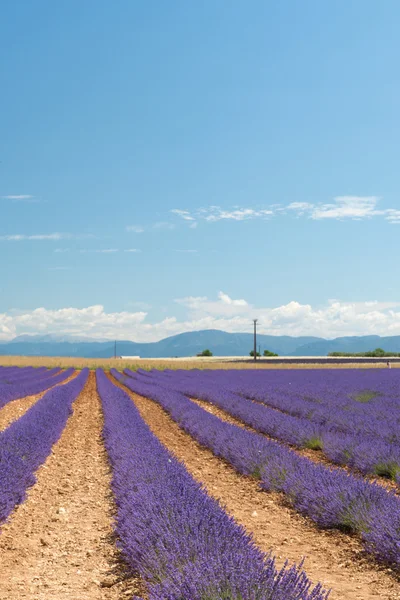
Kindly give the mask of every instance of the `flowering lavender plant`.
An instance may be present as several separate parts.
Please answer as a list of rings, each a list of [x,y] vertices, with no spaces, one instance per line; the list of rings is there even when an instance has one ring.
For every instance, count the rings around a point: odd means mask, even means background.
[[[360,534],[368,550],[382,560],[400,565],[400,498],[380,486],[339,470],[316,464],[307,458],[302,457],[283,445],[250,431],[223,421],[206,411],[182,394],[173,390],[151,382],[151,378],[127,377],[111,369],[112,375],[133,391],[159,403],[183,429],[195,438],[198,442],[229,462],[241,473],[258,477],[264,489],[284,492],[294,508],[313,519],[320,527],[334,527]],[[386,522],[384,540],[380,524],[389,514],[392,518]]]
[[[71,407],[73,402],[82,389],[88,377],[88,369],[83,369],[81,373],[69,383],[56,387],[48,392],[40,399],[21,417],[0,434],[0,522],[4,521],[10,514],[16,505],[24,500],[27,488],[35,483],[35,471],[45,460],[49,454],[53,445],[59,438],[72,411]]]
[[[103,406],[105,420],[104,437],[113,472],[112,488],[118,508],[116,529],[124,556],[131,568],[140,573],[148,587],[150,600],[217,600],[322,600],[328,597],[319,584],[313,588],[301,566],[284,567],[279,572],[272,557],[264,554],[256,547],[250,536],[227,515],[216,501],[208,496],[202,486],[194,481],[183,465],[169,453],[147,427],[128,395],[110,382],[102,371],[97,370],[97,385]]]
[[[24,379],[20,382],[18,379],[15,383],[0,385],[0,408],[9,402],[18,398],[21,398],[39,393],[61,382],[74,373],[74,369],[70,368],[65,371],[55,375],[51,372],[40,373],[36,375],[32,375],[32,378]]]

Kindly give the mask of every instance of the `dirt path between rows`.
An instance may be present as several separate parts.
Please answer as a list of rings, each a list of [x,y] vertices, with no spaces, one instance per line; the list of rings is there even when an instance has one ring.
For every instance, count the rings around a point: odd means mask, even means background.
[[[102,417],[100,402],[96,390],[94,373],[90,373],[89,379],[83,391],[73,405],[74,410],[60,439],[54,446],[52,453],[37,473],[37,482],[29,491],[27,500],[15,510],[8,524],[4,525],[0,534],[0,600],[18,600],[22,598],[32,600],[115,600],[141,594],[140,579],[126,576],[121,565],[112,532],[112,517],[114,509],[110,492],[110,475],[105,450],[101,439]]]
[[[38,394],[14,400],[9,402],[0,409],[0,432],[5,430],[11,423],[22,416],[41,398],[52,388],[57,387],[53,385],[44,391]],[[55,385],[63,385],[67,383],[77,375],[77,371],[63,381]]]
[[[320,530],[311,522],[283,504],[281,494],[263,492],[255,480],[241,476],[230,466],[197,443],[176,424],[159,405],[148,399],[133,393],[109,376],[111,380],[129,394],[146,422],[164,445],[181,461],[196,480],[202,482],[210,495],[218,499],[229,514],[252,534],[257,545],[266,552],[272,550],[280,566],[286,558],[291,562],[299,563],[302,557],[306,557],[305,568],[309,577],[315,582],[320,581],[328,588],[332,588],[331,600],[400,600],[400,592],[398,580],[388,569],[378,566],[366,556],[359,542],[356,538],[333,531]]]

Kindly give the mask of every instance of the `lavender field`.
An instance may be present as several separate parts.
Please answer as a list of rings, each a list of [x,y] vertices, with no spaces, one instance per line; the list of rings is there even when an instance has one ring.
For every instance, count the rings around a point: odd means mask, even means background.
[[[14,555],[27,556],[26,530],[33,530],[29,556],[32,572],[42,569],[40,590],[30,584],[28,598],[47,591],[56,568],[58,579],[68,572],[68,589],[87,598],[130,598],[162,600],[324,600],[328,598],[399,598],[398,585],[400,570],[400,370],[169,370],[81,371],[25,367],[0,367],[0,566],[5,576],[0,584],[0,597],[17,598],[18,571]],[[110,532],[96,542],[101,527]],[[73,516],[78,505],[80,527]],[[9,419],[1,432],[2,414]],[[98,574],[102,560],[109,567]],[[52,549],[43,560],[43,547]]]

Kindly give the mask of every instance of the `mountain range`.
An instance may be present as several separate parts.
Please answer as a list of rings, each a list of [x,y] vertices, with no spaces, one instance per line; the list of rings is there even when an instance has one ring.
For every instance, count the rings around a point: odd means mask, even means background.
[[[116,341],[117,356],[139,356],[143,358],[160,358],[194,356],[206,348],[211,350],[215,356],[247,356],[253,347],[253,333],[232,333],[216,330],[204,330],[184,333],[165,338],[157,342],[141,343],[130,341]],[[351,352],[364,352],[380,347],[387,351],[400,352],[400,336],[381,337],[377,336],[358,336],[342,337],[329,340],[323,338],[307,336],[299,337],[262,335],[258,333],[257,342],[262,354],[265,348],[282,356],[325,356],[332,351]],[[95,358],[108,358],[114,356],[114,340],[102,340],[85,337],[51,334],[41,335],[22,335],[0,345],[0,355],[49,356],[65,356]]]

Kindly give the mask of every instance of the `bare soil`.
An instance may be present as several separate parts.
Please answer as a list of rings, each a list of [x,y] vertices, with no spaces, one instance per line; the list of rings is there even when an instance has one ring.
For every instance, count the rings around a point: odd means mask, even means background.
[[[281,566],[286,559],[298,563],[305,557],[305,568],[309,577],[315,582],[321,581],[326,588],[332,588],[331,599],[362,600],[400,600],[400,586],[396,574],[389,569],[376,564],[363,550],[360,542],[357,538],[334,531],[320,530],[309,520],[285,505],[283,495],[262,491],[255,480],[241,476],[229,465],[198,444],[175,423],[159,405],[148,399],[132,393],[121,385],[117,384],[128,393],[151,429],[164,445],[181,461],[196,480],[203,483],[208,493],[219,501],[226,511],[252,535],[259,548],[266,552],[272,551]]]
[[[56,386],[52,386],[38,394],[14,400],[8,403],[0,409],[0,432],[7,428],[12,422],[24,415],[27,411],[32,406],[51,389]],[[76,376],[76,372],[75,372],[65,380],[55,385],[63,385],[67,383]]]
[[[110,472],[101,436],[103,422],[99,399],[96,390],[94,373],[91,373],[87,384],[74,404],[74,410],[60,439],[54,446],[51,454],[37,473],[37,482],[29,491],[27,500],[15,510],[7,524],[3,526],[0,536],[0,600],[18,600],[22,598],[32,600],[115,600],[144,594],[140,578],[125,573],[116,548],[112,527],[114,507],[110,491]]]

